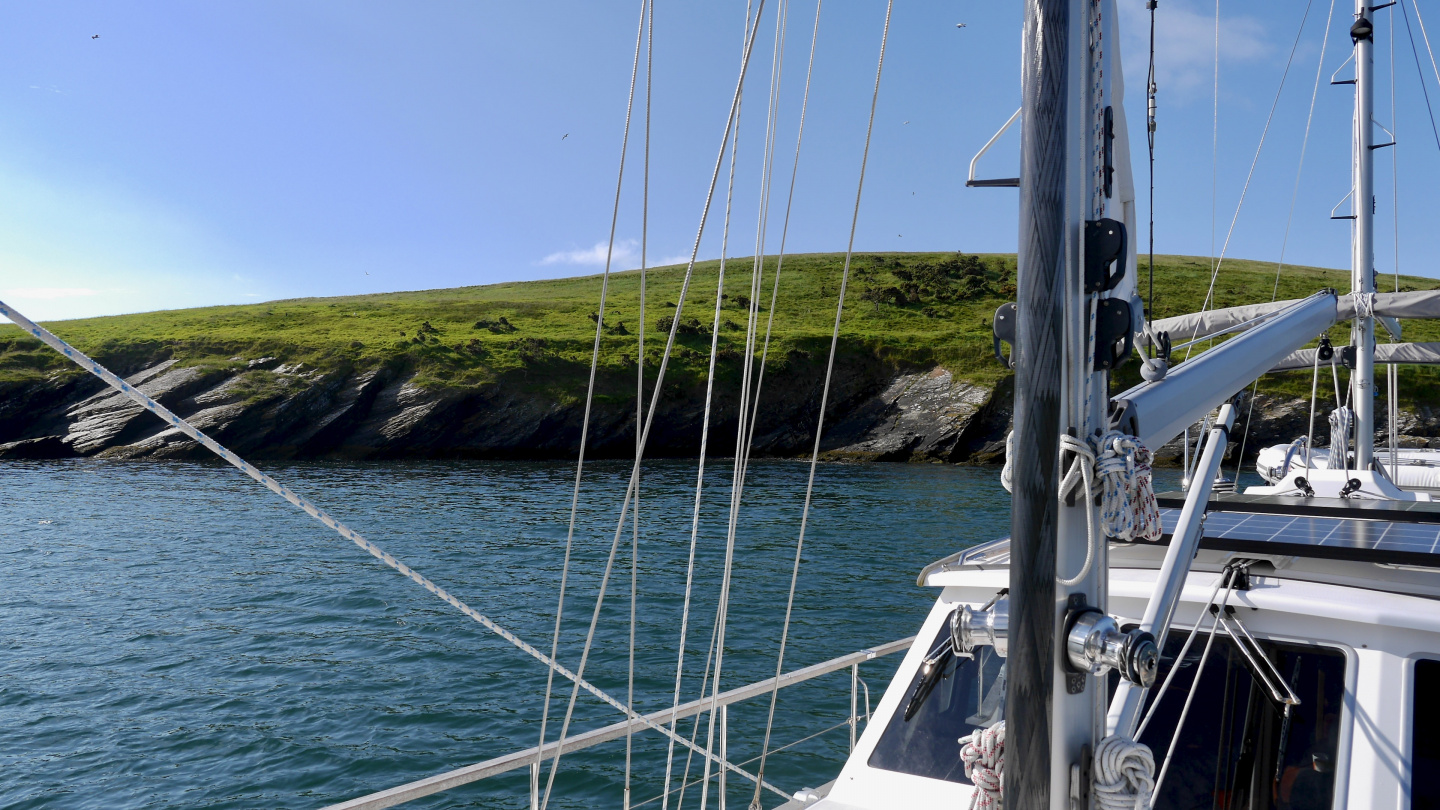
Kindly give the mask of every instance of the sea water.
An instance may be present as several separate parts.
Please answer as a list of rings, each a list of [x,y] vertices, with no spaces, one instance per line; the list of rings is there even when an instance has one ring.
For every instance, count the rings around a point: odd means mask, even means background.
[[[316,808],[533,746],[538,741],[548,673],[540,663],[230,468],[213,464],[87,461],[0,464],[0,808]],[[550,651],[575,478],[574,462],[318,462],[269,465],[275,477],[535,647]],[[915,634],[935,595],[914,581],[929,561],[1008,533],[1009,501],[996,469],[939,465],[824,465],[816,473],[784,668],[788,671]],[[634,705],[642,713],[667,708],[673,696],[696,487],[695,461],[658,461],[643,466],[637,539],[626,521],[584,676],[614,697],[627,700],[633,544],[635,553]],[[774,675],[809,466],[797,461],[751,463],[733,537],[734,563],[720,689],[733,688]],[[764,777],[787,792],[833,780],[848,753],[851,682],[848,669],[779,692],[771,748],[820,734],[769,757]],[[578,499],[559,661],[578,668],[616,528],[631,465],[612,461],[587,464]],[[727,544],[732,462],[723,458],[705,468],[681,700],[698,698],[710,647]],[[550,808],[621,807],[626,768],[624,738],[561,758]],[[413,807],[529,807],[529,770],[521,769],[420,800]],[[658,733],[639,730],[632,741],[631,806],[657,807],[665,783],[667,744]],[[760,698],[731,707],[727,742],[732,762],[759,755],[769,700]],[[620,721],[620,713],[582,690],[575,702],[571,733]],[[900,655],[869,661],[859,669],[871,706],[878,702]],[[571,694],[571,682],[555,678],[547,736],[558,735]],[[727,778],[729,806],[747,805],[752,786],[733,774]],[[703,745],[711,729],[705,716],[679,725]],[[679,787],[688,759],[677,745],[670,785]],[[686,788],[683,806],[700,807],[701,785]],[[687,764],[691,783],[703,775],[696,756]]]

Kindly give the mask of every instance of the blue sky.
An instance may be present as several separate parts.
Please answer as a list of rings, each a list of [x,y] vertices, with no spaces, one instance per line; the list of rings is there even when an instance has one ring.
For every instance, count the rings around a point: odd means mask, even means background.
[[[639,1],[541,2],[4,3],[0,33],[0,297],[35,318],[50,319],[306,296],[433,288],[598,272],[608,231]],[[1020,3],[897,0],[857,241],[860,250],[1014,251],[1015,191],[964,188],[968,160],[1018,105]],[[652,264],[688,256],[739,62],[745,3],[658,3],[657,7],[648,254]],[[826,0],[789,243],[790,251],[844,250],[884,8],[882,0]],[[1211,253],[1214,2],[1160,0],[1157,250],[1173,253]],[[1298,0],[1258,4],[1221,0],[1219,145],[1215,192],[1215,249],[1222,245],[1306,5]],[[1327,219],[1347,190],[1351,87],[1325,83],[1345,58],[1350,8],[1337,7],[1286,256],[1288,262],[1348,266],[1348,224]],[[1315,0],[1227,254],[1271,261],[1279,257],[1329,3]],[[1433,261],[1440,236],[1430,221],[1440,161],[1404,27],[1399,50],[1400,257],[1405,272],[1440,275]],[[774,16],[780,0],[768,0],[743,110],[729,255],[753,253]],[[788,177],[815,4],[794,0],[790,6],[777,135],[777,201]],[[1142,0],[1118,0],[1133,133],[1142,134],[1146,14]],[[641,142],[636,127],[617,236],[619,268],[639,264]],[[1390,149],[1377,158],[1378,267],[1393,267]],[[1379,12],[1377,118],[1389,126],[1389,14]],[[1016,158],[1013,141],[987,155],[987,174],[1010,174]],[[718,208],[701,249],[702,259],[721,252]],[[1413,30],[1432,98],[1440,99],[1419,27]],[[775,250],[781,205],[773,202],[769,249]],[[1440,7],[1423,0],[1428,23],[1440,27]]]

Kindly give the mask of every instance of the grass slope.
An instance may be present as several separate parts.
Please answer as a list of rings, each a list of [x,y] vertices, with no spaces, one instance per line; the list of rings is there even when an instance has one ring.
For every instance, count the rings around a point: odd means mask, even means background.
[[[124,368],[171,356],[182,364],[242,368],[245,360],[269,356],[322,369],[401,363],[416,371],[421,385],[474,385],[506,376],[569,398],[582,394],[594,336],[601,278],[586,277],[438,290],[290,300],[65,321],[50,325],[58,335],[100,360]],[[903,367],[940,363],[961,377],[980,382],[996,381],[1004,372],[991,358],[990,318],[996,306],[1014,297],[1014,255],[882,253],[855,256],[841,325],[842,353],[864,353]],[[772,370],[798,358],[823,360],[828,347],[843,262],[841,254],[785,256],[770,355]],[[720,262],[697,263],[683,312],[671,379],[699,379],[706,374]],[[639,272],[631,271],[611,275],[601,345],[601,373],[633,370],[640,309]],[[1155,307],[1158,318],[1200,309],[1210,281],[1210,261],[1204,257],[1156,256]],[[721,375],[733,374],[743,350],[753,259],[731,259],[726,264],[720,320]],[[19,382],[79,371],[29,337],[8,326],[0,329],[0,382]],[[648,270],[645,300],[645,355],[650,369],[657,365],[684,276],[684,266]],[[1274,264],[1227,259],[1219,275],[1213,307],[1269,301],[1276,284]],[[1346,272],[1287,266],[1279,279],[1278,298],[1301,297],[1324,287],[1348,288]],[[1440,389],[1432,369],[1406,368],[1411,397],[1431,396]],[[1440,340],[1440,323],[1408,322],[1406,340]],[[776,260],[766,259],[760,328],[767,319]],[[1294,373],[1266,388],[1276,393],[1308,391],[1308,382]],[[1435,279],[1401,277],[1402,288],[1440,289]],[[1122,375],[1122,384],[1135,375],[1133,362]],[[1142,265],[1141,292],[1147,289]]]

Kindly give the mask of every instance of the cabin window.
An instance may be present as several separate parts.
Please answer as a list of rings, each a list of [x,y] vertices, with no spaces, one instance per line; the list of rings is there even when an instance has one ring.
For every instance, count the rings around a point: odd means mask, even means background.
[[[1173,737],[1186,697],[1196,691],[1154,808],[1318,810],[1332,806],[1346,660],[1342,652],[1322,647],[1259,641],[1261,647],[1300,702],[1287,715],[1265,687],[1242,652],[1223,631],[1212,644],[1198,687],[1194,682],[1208,636],[1197,634],[1155,716],[1140,739],[1154,751],[1158,771]],[[1157,685],[1168,675],[1189,631],[1171,632],[1162,657]],[[1158,688],[1151,690],[1146,709],[1153,704]]]
[[[1412,723],[1412,760],[1411,809],[1440,807],[1440,737],[1434,733],[1433,722],[1440,714],[1440,660],[1422,660],[1416,662],[1412,691],[1414,696]]]
[[[976,729],[990,726],[1002,719],[1005,690],[1005,662],[989,647],[976,648],[973,659],[947,655],[937,670],[933,686],[922,695],[909,719],[904,716],[925,675],[917,672],[895,713],[891,718],[868,761],[871,767],[970,785],[959,756],[960,746],[958,740]],[[946,650],[951,641],[948,622],[929,647],[933,651]]]

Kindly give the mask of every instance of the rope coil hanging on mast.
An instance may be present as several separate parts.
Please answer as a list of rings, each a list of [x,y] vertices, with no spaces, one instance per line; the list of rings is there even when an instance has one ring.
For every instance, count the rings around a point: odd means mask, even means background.
[[[1084,492],[1093,497],[1100,496],[1101,522],[1097,532],[1093,510],[1087,510],[1088,539],[1086,560],[1079,573],[1070,578],[1056,578],[1062,586],[1073,586],[1088,576],[1098,553],[1100,534],[1119,540],[1157,540],[1163,533],[1158,506],[1155,499],[1151,475],[1152,454],[1138,438],[1116,431],[1110,431],[1092,442],[1061,434],[1059,455],[1061,467],[1065,471],[1058,488],[1059,501],[1066,502]],[[1011,492],[1013,481],[1014,434],[1012,430],[1006,437],[1005,463],[1001,473],[1002,485]]]

